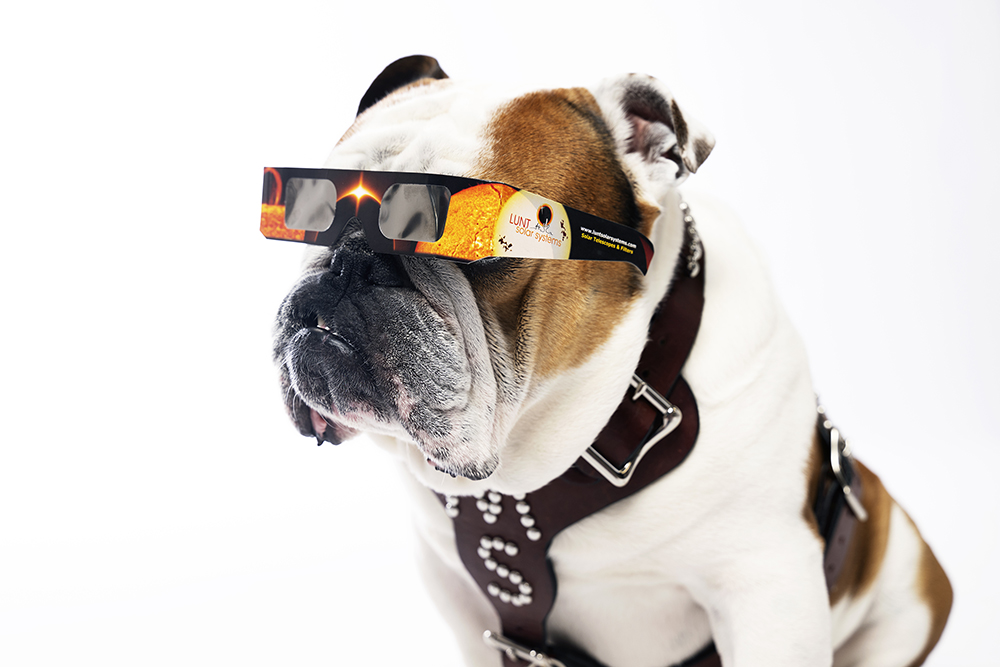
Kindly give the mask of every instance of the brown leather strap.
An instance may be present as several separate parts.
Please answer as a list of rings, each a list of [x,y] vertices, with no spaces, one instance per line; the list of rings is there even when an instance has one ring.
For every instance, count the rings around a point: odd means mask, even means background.
[[[833,530],[825,544],[824,565],[824,573],[828,590],[832,590],[839,577],[844,565],[858,520],[853,513],[847,508],[845,503],[840,506],[836,513],[836,519],[833,524]],[[860,477],[856,477],[851,486],[853,491],[860,501],[862,488],[860,482]]]
[[[832,591],[842,571],[858,519],[849,507],[843,488],[833,472],[830,461],[833,448],[840,452],[843,444],[838,433],[838,442],[833,442],[833,427],[820,407],[817,422],[817,437],[823,465],[814,506],[818,529],[825,542],[824,573],[828,589]],[[851,486],[851,494],[857,497],[860,502],[863,498],[863,490],[860,475],[856,474],[850,456],[841,455],[840,464],[845,481]]]
[[[699,258],[697,275],[691,276],[684,261],[679,261],[672,283],[651,320],[649,337],[635,372],[640,378],[677,405],[671,397],[675,383],[681,381],[681,370],[693,345],[700,326],[704,302],[704,256]],[[593,445],[604,457],[616,464],[626,461],[662,422],[662,416],[648,401],[634,400],[628,392]],[[674,448],[668,457],[672,463],[662,469],[663,474],[679,464],[694,446],[694,438],[670,438],[668,447]],[[581,459],[577,467],[592,478],[599,474]],[[684,250],[690,248],[694,238],[689,227],[685,234]],[[660,456],[666,454],[661,448],[664,442],[655,446]],[[688,414],[682,409],[682,428]]]

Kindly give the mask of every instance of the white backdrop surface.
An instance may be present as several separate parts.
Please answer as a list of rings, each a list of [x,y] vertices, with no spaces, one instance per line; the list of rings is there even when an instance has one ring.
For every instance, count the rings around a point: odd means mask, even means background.
[[[811,352],[816,388],[859,454],[914,517],[952,578],[957,597],[949,627],[927,665],[996,665],[995,631],[1000,625],[1000,501],[998,436],[1000,201],[1000,5],[995,2],[733,2],[594,4],[590,5],[334,2],[25,3],[4,10],[2,163],[3,203],[0,281],[4,317],[0,424],[0,665],[256,665],[459,664],[452,641],[417,580],[405,499],[385,457],[364,441],[320,448],[296,434],[284,416],[269,351],[270,320],[297,271],[299,247],[263,241],[257,230],[262,166],[319,166],[350,121],[369,82],[393,59],[414,53],[433,54],[452,77],[511,79],[558,86],[587,85],[624,70],[655,74],[716,135],[717,150],[685,187],[711,193],[736,209],[768,258],[779,293]]]

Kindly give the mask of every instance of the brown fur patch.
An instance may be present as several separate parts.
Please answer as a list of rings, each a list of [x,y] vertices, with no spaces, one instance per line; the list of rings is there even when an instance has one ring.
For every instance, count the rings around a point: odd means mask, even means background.
[[[475,177],[503,182],[555,200],[577,209],[648,232],[653,210],[639,209],[631,184],[618,159],[615,146],[591,94],[583,88],[532,93],[515,99],[500,110],[487,128],[488,150]],[[543,378],[582,364],[609,336],[642,288],[641,275],[629,264],[612,262],[520,260],[508,263],[500,279],[491,279],[489,271],[469,270],[468,275],[478,298],[491,309],[514,346],[519,373],[531,372]]]
[[[845,595],[858,596],[870,587],[878,573],[887,548],[890,513],[893,501],[877,477],[861,463],[855,460],[856,473],[861,477],[862,503],[869,515],[869,521],[856,523],[851,543],[841,571],[830,592],[830,604],[835,604]],[[824,464],[818,434],[813,437],[813,443],[806,468],[807,486],[806,502],[803,508],[803,518],[822,544],[823,539],[819,532],[816,518],[813,510]]]
[[[488,127],[489,152],[482,167],[483,178],[499,180],[618,223],[637,227],[641,220],[631,183],[621,167],[614,142],[592,95],[586,89],[562,89],[531,93],[514,100],[499,111]]]
[[[851,546],[839,577],[830,593],[830,604],[835,604],[846,595],[854,597],[862,595],[873,583],[880,569],[887,548],[890,516],[893,501],[877,476],[855,459],[855,464],[863,489],[862,503],[869,514],[869,521],[856,524]],[[916,591],[928,607],[931,615],[931,628],[922,653],[909,667],[917,667],[923,663],[940,638],[949,615],[953,600],[953,592],[948,578],[927,544],[923,541]],[[813,509],[823,466],[820,444],[816,434],[806,468],[808,489],[806,503],[803,509],[803,518],[822,543]],[[919,532],[908,515],[907,517],[919,537]]]
[[[861,479],[862,493],[862,503],[869,515],[868,522],[857,522],[849,549],[841,572],[830,593],[831,604],[835,604],[845,595],[856,597],[862,595],[873,583],[882,565],[888,542],[890,516],[893,502],[878,477],[857,460],[854,461],[856,472]]]
[[[660,207],[645,200],[639,199],[638,204],[641,222],[638,227],[639,231],[648,237],[651,235],[652,227],[662,211]]]
[[[910,667],[917,667],[923,664],[929,654],[941,637],[953,603],[953,592],[949,579],[927,544],[923,541],[917,585],[918,593],[927,605],[931,615],[931,628],[923,650],[916,660],[912,662]]]

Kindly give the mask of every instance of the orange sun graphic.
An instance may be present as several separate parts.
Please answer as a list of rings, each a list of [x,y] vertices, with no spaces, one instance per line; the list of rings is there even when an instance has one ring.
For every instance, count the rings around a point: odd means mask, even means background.
[[[447,222],[447,226],[441,239],[435,242],[419,242],[416,249],[418,253],[436,255],[473,261],[494,255],[494,239],[500,211],[516,190],[506,185],[490,183],[471,187],[454,194],[450,199]]]

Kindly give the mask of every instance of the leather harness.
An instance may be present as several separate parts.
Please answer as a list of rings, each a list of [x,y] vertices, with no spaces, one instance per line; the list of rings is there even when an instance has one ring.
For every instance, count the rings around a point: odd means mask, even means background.
[[[689,209],[683,202],[686,260],[679,262],[669,289],[651,319],[649,338],[633,377],[632,386],[588,452],[560,476],[532,493],[507,496],[494,492],[465,497],[438,495],[454,525],[457,549],[465,567],[500,615],[502,633],[484,632],[484,642],[502,652],[504,667],[604,667],[600,662],[572,647],[548,643],[545,624],[556,597],[556,576],[547,552],[554,536],[577,521],[643,489],[681,464],[695,445],[699,428],[698,408],[692,391],[680,373],[698,333],[704,302],[704,255]],[[857,518],[865,519],[860,503],[859,479],[854,473],[846,444],[819,407],[818,434],[825,461],[814,509],[820,533],[826,544],[824,568],[829,588],[840,573]],[[722,662],[712,642],[676,667],[721,667]]]

